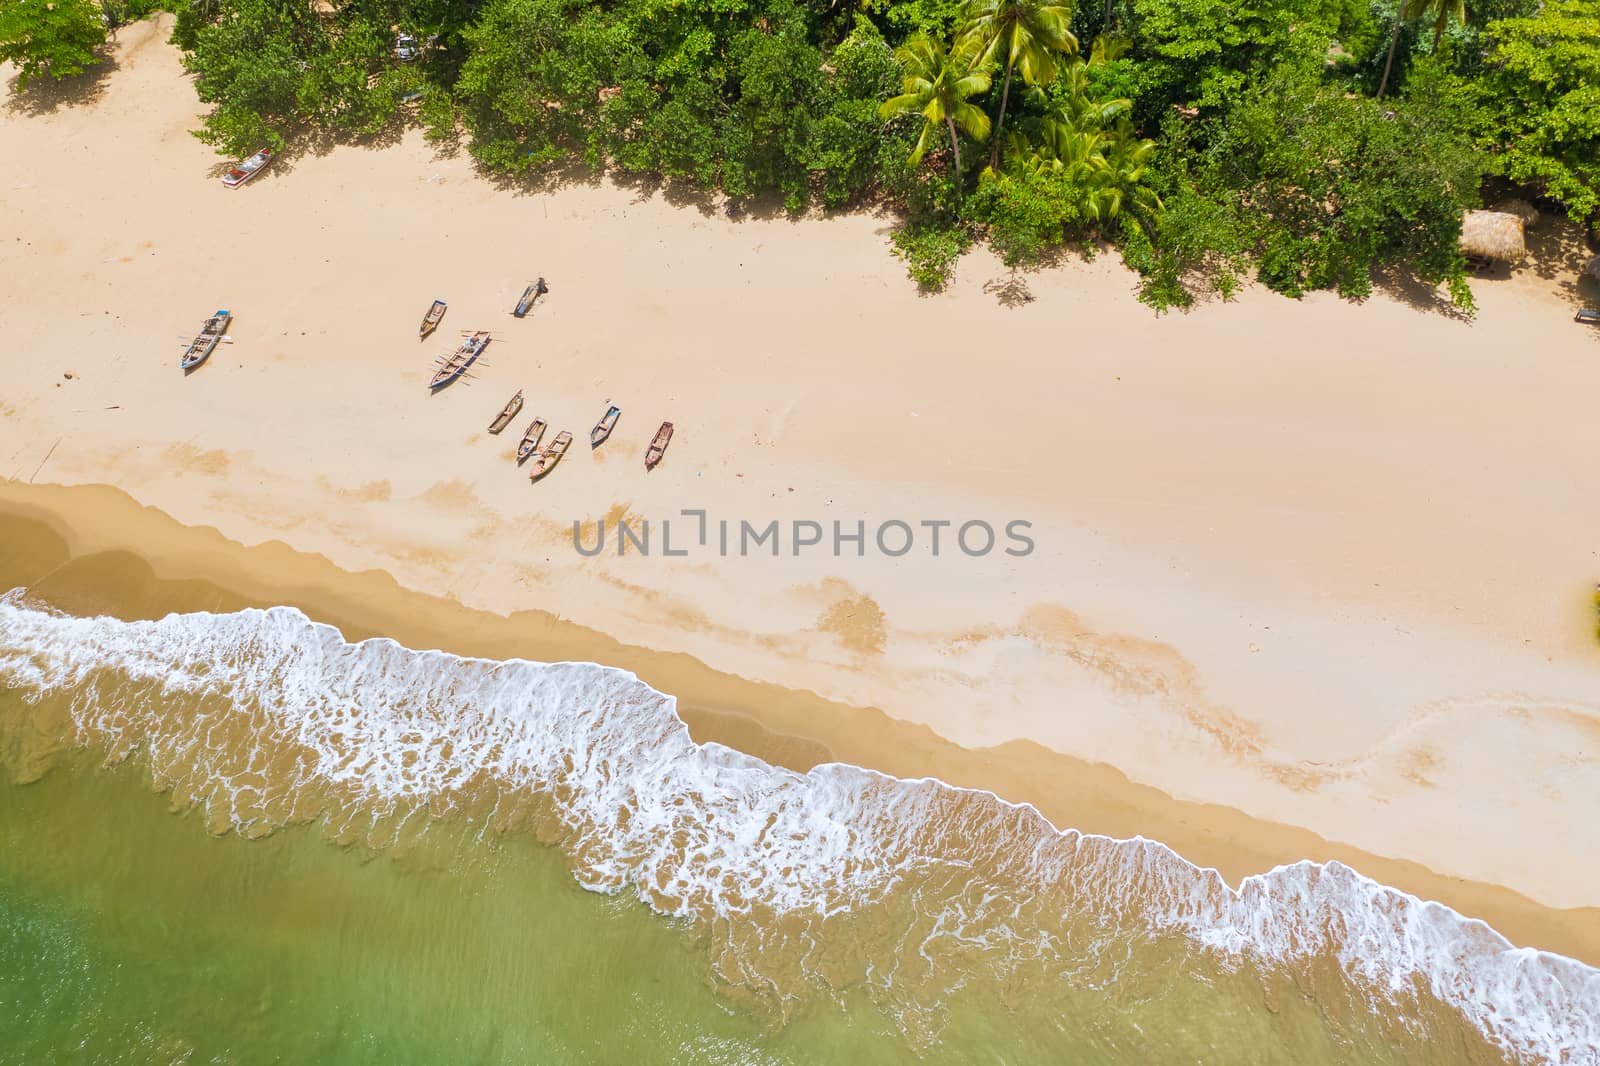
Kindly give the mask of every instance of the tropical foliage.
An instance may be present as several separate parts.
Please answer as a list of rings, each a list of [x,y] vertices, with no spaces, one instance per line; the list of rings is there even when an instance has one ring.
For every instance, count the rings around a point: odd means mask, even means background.
[[[57,79],[80,74],[97,60],[96,51],[106,40],[106,29],[99,6],[89,0],[5,0],[0,6],[0,62],[11,62],[17,67],[17,89],[22,92],[31,81],[43,76]]]
[[[1457,246],[1462,210],[1477,205],[1488,181],[1600,225],[1600,0],[1109,0],[1077,7],[1068,0],[862,0],[855,4],[759,0],[59,0],[0,2],[0,55],[16,64],[19,90],[37,76],[64,77],[93,64],[107,24],[165,2],[178,11],[174,34],[207,112],[197,136],[232,155],[271,145],[389,136],[410,124],[467,149],[486,171],[540,183],[598,170],[718,191],[733,199],[770,196],[792,211],[875,202],[901,215],[892,246],[918,284],[936,290],[976,240],[1019,268],[1068,247],[1089,254],[1115,247],[1144,277],[1143,297],[1157,308],[1186,304],[1205,289],[1227,296],[1250,277],[1289,295],[1327,288],[1358,299],[1391,276],[1441,286],[1464,308],[1472,304]]]
[[[894,54],[904,72],[903,93],[889,99],[879,109],[880,118],[889,119],[908,114],[920,115],[921,119],[918,136],[908,160],[909,165],[916,166],[933,143],[947,132],[952,155],[953,179],[958,187],[962,177],[960,142],[962,132],[979,143],[989,139],[990,122],[986,113],[970,101],[989,89],[990,75],[975,66],[972,56],[964,50],[948,51],[941,41],[924,34],[918,34]]]
[[[1499,19],[1486,26],[1488,65],[1479,85],[1489,119],[1484,125],[1497,170],[1514,181],[1565,205],[1573,219],[1591,219],[1600,225],[1600,0],[1546,0],[1530,16]]]

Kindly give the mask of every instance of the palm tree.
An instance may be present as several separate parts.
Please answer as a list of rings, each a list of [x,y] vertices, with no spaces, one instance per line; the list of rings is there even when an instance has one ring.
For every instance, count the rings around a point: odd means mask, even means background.
[[[975,66],[987,67],[1003,57],[1005,76],[990,167],[998,166],[1005,117],[1013,73],[1020,71],[1026,84],[1038,86],[1050,83],[1057,74],[1057,55],[1077,52],[1078,42],[1070,30],[1071,7],[1052,3],[1048,0],[971,0],[966,11],[966,22],[958,36],[974,56]]]
[[[920,161],[943,127],[949,137],[954,159],[954,172],[958,196],[960,191],[961,169],[958,129],[980,142],[989,135],[990,123],[982,109],[969,102],[970,98],[989,90],[990,78],[986,72],[974,69],[969,55],[964,50],[947,51],[943,43],[925,34],[916,34],[894,53],[903,70],[903,93],[884,102],[879,109],[879,117],[886,120],[903,114],[920,113],[925,121],[909,162],[914,166]]]
[[[1104,165],[1098,175],[1096,191],[1089,204],[1089,215],[1095,219],[1108,221],[1116,217],[1126,208],[1131,208],[1135,226],[1142,219],[1155,219],[1162,213],[1163,205],[1159,197],[1147,183],[1151,161],[1157,146],[1155,141],[1137,137],[1125,121],[1115,132],[1105,139]]]
[[[1063,86],[1058,92],[1055,101],[1046,105],[1048,117],[1067,123],[1076,129],[1104,128],[1131,109],[1133,100],[1124,98],[1097,100],[1090,96],[1088,70],[1093,64],[1075,60],[1067,65],[1063,74]]]
[[[1437,52],[1441,42],[1442,34],[1452,16],[1463,23],[1467,20],[1464,0],[1400,0],[1388,50],[1386,61],[1377,96],[1380,100],[1385,94],[1401,28],[1404,21],[1430,13],[1434,16],[1433,26],[1434,34],[1432,49]]]

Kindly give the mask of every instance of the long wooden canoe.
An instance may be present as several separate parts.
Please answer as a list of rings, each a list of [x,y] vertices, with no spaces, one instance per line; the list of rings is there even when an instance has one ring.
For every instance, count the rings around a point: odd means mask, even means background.
[[[490,424],[488,428],[489,433],[497,435],[505,428],[521,409],[524,403],[523,393],[520,389],[506,404],[501,411]]]
[[[673,423],[669,421],[663,421],[647,450],[644,462],[647,471],[653,469],[661,461],[670,442],[673,432]]]
[[[597,448],[608,439],[620,416],[620,408],[614,405],[609,407],[607,411],[591,430],[590,437],[591,449]]]
[[[533,460],[530,475],[530,481],[536,481],[551,471],[566,452],[572,440],[571,432],[561,431],[554,439],[551,444],[543,449]]]
[[[536,452],[543,436],[548,424],[542,419],[536,417],[530,424],[524,434],[518,446],[517,453],[517,462],[520,465]]]
[[[527,286],[514,308],[513,313],[515,317],[522,318],[535,306],[540,298],[549,291],[543,277],[539,277],[536,282]]]
[[[215,314],[206,320],[201,330],[189,343],[180,361],[181,368],[186,372],[193,370],[206,360],[223,338],[231,321],[231,312],[226,309],[219,309]]]
[[[438,390],[460,378],[482,353],[491,339],[488,331],[476,331],[464,340],[459,348],[449,356],[441,359],[438,368],[428,384],[431,390]]]
[[[437,328],[445,314],[448,305],[446,301],[435,299],[421,322],[419,329],[419,340],[425,339]]]

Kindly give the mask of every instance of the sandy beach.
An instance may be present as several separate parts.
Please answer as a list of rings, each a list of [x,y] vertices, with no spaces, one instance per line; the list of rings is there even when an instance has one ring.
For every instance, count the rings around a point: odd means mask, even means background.
[[[932,775],[1036,805],[1059,826],[1160,839],[1233,879],[1301,858],[1342,858],[1374,878],[1489,921],[1515,941],[1600,962],[1600,659],[1592,596],[1600,571],[1600,503],[1591,468],[1600,444],[1600,335],[1571,323],[1574,306],[1600,298],[1567,231],[1548,220],[1524,269],[1475,284],[1481,311],[1469,324],[1418,294],[1292,301],[1261,291],[1160,319],[1135,301],[1133,277],[1109,256],[1014,277],[985,252],[964,259],[950,293],[920,297],[885,246],[892,219],[862,214],[788,220],[605,182],[505,189],[409,132],[396,143],[290,155],[243,190],[222,188],[219,161],[189,135],[198,109],[162,23],[125,27],[93,97],[50,109],[11,103],[0,118],[0,267],[11,289],[0,322],[10,375],[0,402],[0,500],[59,534],[69,554],[132,551],[164,579],[201,579],[247,603],[292,603],[358,637],[378,633],[466,654],[587,659],[626,667],[678,699],[694,732],[799,767],[832,757],[903,776]],[[693,528],[684,508],[734,523],[866,523],[867,549],[718,555],[714,539],[682,556],[577,552],[572,522],[673,520],[673,539]],[[1030,555],[876,551],[871,529],[932,521],[1029,522]],[[516,429],[494,438],[484,426],[518,387],[536,414],[581,443],[536,487],[512,463]],[[432,362],[467,327],[496,332],[475,379],[428,396]],[[219,306],[234,311],[233,341],[185,378],[176,340]],[[661,419],[678,427],[667,461],[647,476],[642,453]],[[613,439],[593,454],[580,441],[610,402],[624,411]],[[527,320],[507,314],[524,285],[542,274],[552,293]],[[419,345],[416,322],[434,297],[451,302],[440,333]]]

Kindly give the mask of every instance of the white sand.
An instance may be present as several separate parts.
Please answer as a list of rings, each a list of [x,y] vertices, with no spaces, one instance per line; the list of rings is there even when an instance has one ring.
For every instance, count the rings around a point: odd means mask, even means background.
[[[1476,287],[1482,311],[1471,325],[1379,296],[1358,307],[1323,293],[1296,303],[1263,291],[1160,320],[1133,299],[1134,279],[1109,256],[1015,279],[1034,299],[1012,308],[994,291],[1009,275],[987,254],[970,255],[948,295],[919,297],[887,251],[885,218],[743,219],[606,183],[522,196],[477,177],[466,157],[440,158],[414,133],[397,146],[287,159],[240,191],[223,189],[211,151],[189,136],[198,109],[163,28],[126,27],[100,100],[44,114],[0,109],[0,343],[9,373],[0,397],[0,477],[114,485],[190,524],[209,524],[245,544],[277,538],[352,570],[383,568],[405,585],[499,612],[539,606],[633,643],[692,654],[715,668],[880,708],[971,747],[1027,737],[1192,800],[1219,803],[1455,876],[1502,884],[1557,908],[1600,904],[1600,653],[1590,596],[1599,574],[1600,334],[1571,323],[1579,254]],[[1031,557],[807,557],[582,559],[571,546],[571,521],[627,514],[658,521],[686,507],[737,520],[1029,519],[1038,549]],[[507,458],[534,414],[579,438],[564,464],[534,488]],[[476,381],[427,396],[431,360],[469,326],[497,331]],[[178,337],[222,305],[235,312],[234,340],[188,379],[178,371]],[[608,401],[625,412],[613,441],[592,455],[582,442]],[[667,461],[647,477],[642,452],[662,418],[678,426]],[[535,274],[550,280],[549,301],[523,322],[506,313]],[[517,387],[529,404],[503,438],[483,428]],[[436,295],[452,305],[437,337],[419,346],[416,322]]]

